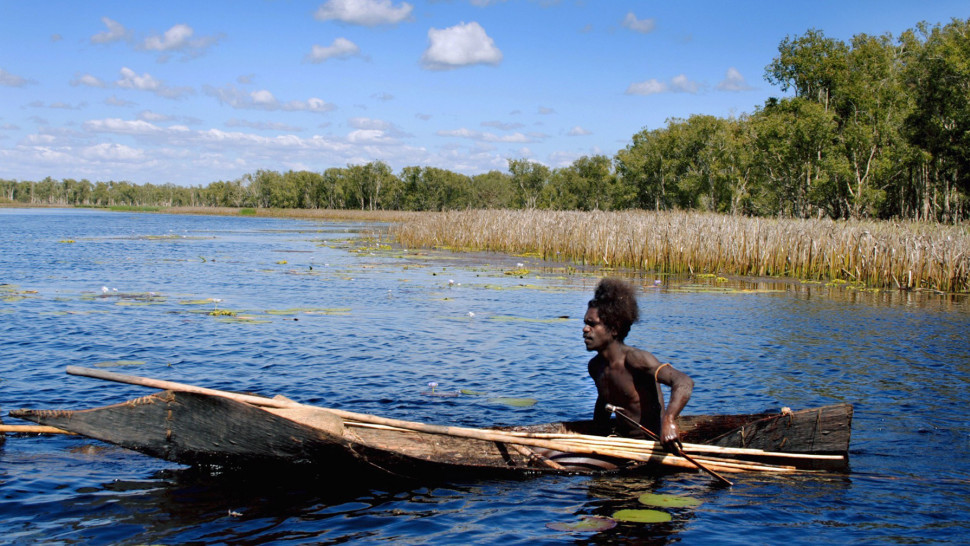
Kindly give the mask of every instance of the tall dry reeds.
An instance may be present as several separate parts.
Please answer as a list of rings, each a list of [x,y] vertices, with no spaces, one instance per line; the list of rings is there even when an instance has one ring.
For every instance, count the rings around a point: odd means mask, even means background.
[[[521,210],[469,210],[415,215],[396,225],[393,231],[403,245],[414,247],[447,247],[518,254],[535,253],[547,259],[669,273],[709,273],[733,275],[780,276],[811,280],[840,280],[860,282],[870,287],[910,289],[927,288],[950,292],[970,292],[970,225],[952,226],[906,222],[807,220],[754,218],[691,212],[649,212],[643,211],[597,212]]]

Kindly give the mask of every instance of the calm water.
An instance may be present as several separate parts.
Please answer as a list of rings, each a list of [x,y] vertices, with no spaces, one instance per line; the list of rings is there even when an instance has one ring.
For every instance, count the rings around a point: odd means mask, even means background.
[[[219,544],[303,543],[508,544],[611,543],[664,544],[965,543],[970,535],[970,340],[970,304],[967,297],[858,292],[837,288],[737,282],[724,289],[667,280],[657,289],[646,276],[640,300],[644,318],[628,339],[693,375],[697,385],[688,413],[747,412],[848,401],[856,406],[849,475],[736,475],[734,488],[716,489],[705,475],[683,474],[658,478],[545,477],[519,481],[476,481],[404,485],[281,475],[211,475],[82,438],[11,436],[0,448],[0,543]],[[407,252],[361,241],[375,226],[272,219],[149,215],[73,210],[0,210],[0,408],[7,423],[10,408],[87,408],[147,394],[147,389],[65,375],[66,364],[94,367],[233,390],[286,395],[300,401],[407,419],[476,426],[535,423],[588,417],[595,397],[581,340],[581,317],[597,277],[565,274],[525,258]],[[639,494],[650,491],[688,495],[704,502],[695,509],[668,509],[675,519],[667,524],[624,524],[599,534],[554,532],[545,525],[636,507]],[[469,389],[489,396],[429,397],[420,394],[432,380],[443,390]],[[538,402],[527,408],[502,405],[489,397],[529,397]],[[504,274],[519,262],[533,272],[525,279]],[[233,320],[208,315],[214,308],[237,313]]]

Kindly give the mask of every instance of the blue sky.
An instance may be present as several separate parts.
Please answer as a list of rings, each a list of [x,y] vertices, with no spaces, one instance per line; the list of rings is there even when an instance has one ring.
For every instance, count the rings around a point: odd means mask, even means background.
[[[846,40],[859,33],[897,35],[923,21],[937,24],[970,17],[966,1],[673,2],[593,0],[315,0],[107,2],[0,0],[0,178],[35,181],[47,177],[199,186],[261,170],[318,170],[383,160],[396,172],[407,166],[433,166],[468,174],[507,169],[507,160],[525,158],[558,169],[587,154],[615,155],[638,131],[663,127],[668,119],[705,113],[725,117],[751,112],[769,96],[783,96],[762,77],[783,39],[817,27],[830,37]]]

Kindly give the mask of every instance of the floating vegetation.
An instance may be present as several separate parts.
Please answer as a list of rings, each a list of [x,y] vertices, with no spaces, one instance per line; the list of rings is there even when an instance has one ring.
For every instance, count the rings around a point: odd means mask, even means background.
[[[514,269],[512,270],[508,270],[504,272],[504,275],[511,276],[516,276],[523,277],[531,272],[527,269]]]
[[[58,243],[63,243],[68,244],[75,243],[76,241],[72,239],[67,239],[63,240],[59,240]]]
[[[597,532],[611,529],[617,525],[616,520],[610,518],[599,516],[581,516],[579,520],[574,522],[551,522],[546,524],[546,527],[554,530],[568,532]]]
[[[695,507],[701,505],[702,501],[691,497],[678,495],[650,493],[644,493],[638,499],[640,503],[649,506],[673,508]]]
[[[218,319],[219,322],[230,323],[255,324],[263,324],[270,323],[270,320],[262,319],[253,316],[245,315],[237,315],[233,316],[223,316]]]
[[[120,367],[141,366],[146,364],[146,361],[134,360],[117,360],[113,361],[105,361],[94,364],[95,367],[101,368]]]
[[[226,317],[224,316],[232,317],[237,315],[236,312],[224,309],[216,309],[207,313],[209,316]]]
[[[535,399],[529,398],[497,397],[488,398],[488,402],[498,404],[507,405],[505,406],[524,408],[534,406],[537,402]]]
[[[672,517],[669,513],[655,510],[643,509],[626,509],[615,512],[611,517],[617,521],[639,523],[661,523],[671,521]]]
[[[39,292],[36,290],[21,290],[18,285],[8,284],[2,284],[0,287],[0,300],[9,303],[15,303],[36,296]]]

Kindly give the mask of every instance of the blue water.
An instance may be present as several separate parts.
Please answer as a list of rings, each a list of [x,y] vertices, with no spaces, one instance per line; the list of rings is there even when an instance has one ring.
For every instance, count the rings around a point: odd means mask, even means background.
[[[643,319],[627,339],[690,374],[697,384],[686,413],[748,412],[850,401],[856,408],[849,474],[733,475],[734,487],[716,489],[706,475],[685,473],[657,478],[549,477],[404,485],[303,476],[207,474],[84,438],[56,436],[12,436],[0,448],[0,543],[203,544],[321,543],[494,544],[627,543],[664,544],[966,543],[970,532],[970,410],[967,406],[970,371],[970,303],[966,296],[875,292],[747,279],[720,285],[665,278],[658,288],[648,274],[640,298]],[[10,408],[90,408],[148,394],[150,390],[64,374],[65,365],[79,365],[239,391],[286,395],[299,401],[411,420],[475,426],[536,423],[589,417],[595,396],[581,339],[581,318],[598,276],[593,272],[571,274],[531,259],[494,255],[437,253],[389,248],[371,235],[387,226],[245,217],[180,216],[75,210],[0,210],[0,415],[11,425]],[[624,524],[600,533],[554,531],[545,525],[637,507],[637,496],[650,491],[688,495],[704,502],[697,508],[669,509],[674,521],[664,524]],[[470,390],[488,394],[445,398],[421,395],[433,380],[440,390]],[[505,406],[494,397],[534,398],[532,407]],[[521,264],[531,273],[523,278],[504,274]],[[211,316],[218,309],[235,316]]]

